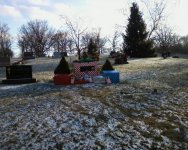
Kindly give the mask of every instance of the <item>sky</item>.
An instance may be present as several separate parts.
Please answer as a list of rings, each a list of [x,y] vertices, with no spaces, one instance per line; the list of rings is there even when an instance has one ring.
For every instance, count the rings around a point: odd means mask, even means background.
[[[127,22],[127,17],[129,14],[129,9],[130,5],[133,1],[137,2],[147,22],[147,14],[145,6],[138,0],[0,0],[0,22],[8,24],[12,36],[16,38],[18,31],[21,26],[31,20],[37,19],[48,20],[49,25],[57,29],[64,29],[62,16],[60,15],[67,16],[72,20],[75,20],[76,18],[81,17],[83,26],[87,26],[89,31],[93,28],[101,28],[101,34],[104,36],[109,36],[113,34],[117,26],[125,26]],[[167,0],[165,15],[167,16],[166,23],[168,25],[172,28],[174,32],[181,36],[188,35],[188,0]],[[123,15],[122,10],[126,11],[127,15]],[[17,49],[17,48],[15,43],[13,49]]]

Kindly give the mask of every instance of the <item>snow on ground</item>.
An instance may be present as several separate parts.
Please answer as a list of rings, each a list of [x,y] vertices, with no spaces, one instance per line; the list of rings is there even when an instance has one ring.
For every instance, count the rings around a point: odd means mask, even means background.
[[[52,83],[53,71],[59,60],[53,59],[39,59],[26,62],[26,64],[33,64],[33,76],[38,79],[38,83],[19,85],[4,85],[0,84],[0,145],[1,149],[106,149],[110,150],[119,149],[176,149],[188,149],[188,68],[188,59],[174,58],[163,59],[159,58],[150,58],[146,59],[138,59],[130,60],[128,65],[116,65],[115,68],[121,72],[121,83],[115,85],[93,84],[62,86],[56,86]],[[1,67],[0,75],[0,79],[6,78],[4,71]]]

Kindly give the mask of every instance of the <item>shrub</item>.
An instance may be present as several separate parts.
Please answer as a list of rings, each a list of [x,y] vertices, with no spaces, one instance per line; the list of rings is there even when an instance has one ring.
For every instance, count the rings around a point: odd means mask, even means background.
[[[61,59],[60,63],[59,63],[54,72],[54,74],[70,74],[70,70],[69,65],[64,56],[61,58]]]
[[[101,71],[106,70],[114,70],[114,69],[110,61],[109,62],[108,58],[102,67]]]
[[[116,57],[116,53],[117,54],[115,51],[111,51],[110,54],[110,55],[112,58]]]
[[[128,63],[127,60],[127,55],[123,53],[118,52],[115,58],[115,64],[127,64]]]

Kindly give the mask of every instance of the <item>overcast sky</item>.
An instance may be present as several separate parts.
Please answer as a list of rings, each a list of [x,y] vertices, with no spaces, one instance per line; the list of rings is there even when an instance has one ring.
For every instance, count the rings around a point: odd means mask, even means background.
[[[101,27],[101,31],[103,35],[108,35],[113,33],[116,25],[125,25],[127,19],[125,15],[123,17],[121,9],[126,8],[128,14],[129,12],[130,3],[134,1],[139,2],[139,0],[0,0],[0,23],[7,23],[11,30],[10,31],[12,35],[16,35],[21,25],[25,24],[29,21],[35,19],[44,19],[48,21],[49,25],[54,27],[58,29],[62,27],[63,24],[61,18],[60,20],[60,15],[64,15],[69,16],[72,20],[76,17],[81,16],[89,28],[95,27],[96,28]],[[167,23],[170,27],[172,27],[177,34],[182,35],[188,35],[188,0],[168,0],[166,8],[166,15],[168,16]],[[144,5],[138,3],[141,11],[143,11],[143,14],[148,14],[145,12]],[[144,16],[146,19],[148,17]]]

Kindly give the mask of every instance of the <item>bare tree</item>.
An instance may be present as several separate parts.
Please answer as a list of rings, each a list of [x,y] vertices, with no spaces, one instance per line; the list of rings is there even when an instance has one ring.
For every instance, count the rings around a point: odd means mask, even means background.
[[[32,50],[29,45],[30,43],[31,42],[27,39],[25,38],[27,37],[22,36],[21,38],[18,34],[17,40],[18,38],[18,47],[22,48],[21,49],[21,56],[23,57],[24,52],[32,52]]]
[[[95,42],[97,47],[98,53],[99,55],[100,53],[100,46],[101,32],[101,28],[100,27],[95,29],[94,30],[93,34],[94,40]]]
[[[9,28],[7,24],[4,24],[0,23],[0,56],[12,57],[13,56],[13,52],[11,51],[11,47],[12,41],[11,41],[12,39],[9,33]]]
[[[66,52],[67,48],[68,40],[68,36],[67,32],[57,31],[52,38],[53,43],[53,47],[55,51],[62,52]]]
[[[165,17],[164,13],[165,13],[166,4],[166,0],[155,0],[151,1],[145,0],[141,0],[145,5],[148,11],[149,17],[149,21],[148,23],[150,28],[149,30],[148,39],[150,39],[154,33],[155,32],[156,32],[159,27],[161,22]]]
[[[90,40],[90,39],[94,38],[93,37],[91,33],[85,33],[82,37],[81,41],[83,50],[87,50]]]
[[[92,40],[97,47],[97,52],[98,54],[102,53],[102,52],[107,41],[107,38],[105,37],[101,37],[101,28],[96,28],[91,31],[93,32],[88,32],[83,35],[82,38],[81,43],[82,41],[83,49],[85,50],[87,49],[91,39],[92,39]]]
[[[67,43],[68,50],[71,54],[73,52],[74,54],[74,50],[73,45],[74,44],[72,39],[70,38],[68,38]]]
[[[112,51],[116,51],[119,40],[120,36],[120,33],[117,31],[115,31],[112,37],[112,39],[108,38],[108,42],[110,43],[112,47]]]
[[[54,34],[54,30],[51,28],[49,28],[47,21],[41,20],[36,20],[28,22],[26,25],[22,25],[22,26],[19,31],[18,38],[18,46],[22,49],[22,53],[24,51],[30,51],[34,52],[37,57],[39,57],[42,55],[52,47],[53,43],[52,38]]]
[[[180,38],[180,39],[182,46],[187,48],[188,50],[188,35],[186,36],[184,36]]]
[[[158,29],[157,34],[157,36],[155,38],[156,43],[160,50],[164,52],[165,51],[170,51],[170,48],[178,44],[179,42],[178,43],[179,38],[172,32],[172,29],[166,26],[162,26]]]
[[[101,37],[99,43],[99,47],[100,53],[103,53],[105,46],[108,40],[107,41],[107,37]]]
[[[64,17],[62,16],[65,21],[65,24],[68,30],[68,33],[72,39],[75,45],[78,52],[78,59],[82,58],[81,57],[81,40],[82,36],[85,32],[87,28],[88,27],[83,27],[85,26],[81,25],[81,22],[77,22],[79,21],[75,22],[71,21],[68,17]],[[82,20],[80,17],[80,21]]]

